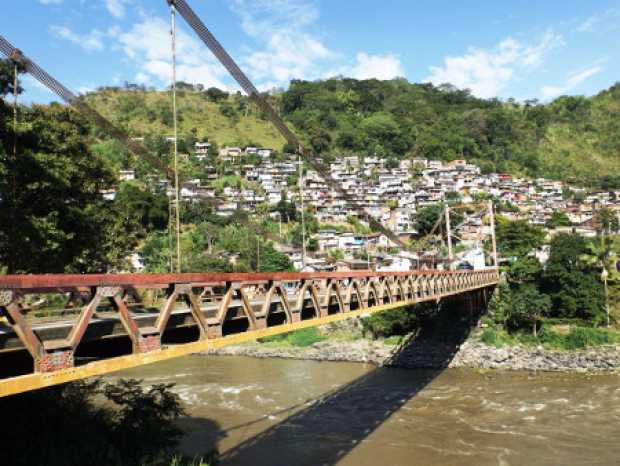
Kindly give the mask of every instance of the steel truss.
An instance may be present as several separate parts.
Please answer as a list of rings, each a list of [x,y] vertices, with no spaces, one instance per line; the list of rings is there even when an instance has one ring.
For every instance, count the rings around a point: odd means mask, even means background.
[[[7,353],[26,349],[34,362],[33,373],[0,379],[0,397],[12,394],[219,347],[427,301],[438,301],[447,297],[483,291],[484,299],[500,278],[496,268],[476,271],[356,272],[321,273],[180,274],[58,275],[0,276],[0,318],[4,318],[4,335],[13,335],[14,345],[0,346],[0,367]],[[80,344],[94,341],[112,346],[119,336],[131,339],[131,354],[122,357],[98,358],[85,364],[75,355]],[[62,316],[51,321],[38,317],[35,299],[46,303],[46,296],[62,297],[65,301],[62,310],[72,309],[75,315],[73,319]],[[167,330],[191,327],[199,330],[195,341],[179,344],[163,344],[162,338]],[[151,295],[149,306],[144,302]]]

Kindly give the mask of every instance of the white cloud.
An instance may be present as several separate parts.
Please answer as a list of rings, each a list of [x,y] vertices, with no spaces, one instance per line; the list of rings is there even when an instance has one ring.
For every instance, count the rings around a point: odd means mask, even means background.
[[[231,7],[240,18],[243,31],[258,44],[258,48],[246,50],[241,62],[246,66],[251,77],[256,80],[262,89],[277,87],[288,83],[291,79],[298,78],[312,79],[321,76],[324,63],[334,59],[338,56],[327,48],[321,39],[309,31],[309,27],[318,19],[319,13],[315,3],[309,0],[232,0]]]
[[[543,86],[541,89],[541,95],[546,99],[551,99],[567,93],[572,90],[591,77],[596,75],[604,71],[604,67],[598,65],[594,65],[582,71],[571,73],[562,85],[550,86]]]
[[[134,80],[139,84],[150,84],[151,80],[150,76],[145,73],[141,72],[138,72],[135,77]]]
[[[105,4],[108,11],[115,17],[120,19],[125,16],[125,4],[130,2],[128,0],[105,0]]]
[[[40,3],[44,5],[54,5],[61,4],[63,0],[39,0],[39,4]]]
[[[87,34],[77,34],[67,27],[52,25],[50,28],[50,32],[55,36],[69,41],[88,51],[99,51],[104,49],[102,38],[105,37],[103,33],[95,29]]]
[[[355,60],[350,63],[342,55],[330,49],[316,32],[315,24],[319,17],[317,3],[313,0],[233,0],[231,4],[234,12],[240,17],[243,31],[256,42],[257,46],[253,48],[246,48],[241,62],[247,69],[250,76],[257,81],[259,88],[263,90],[286,86],[291,79],[317,79],[339,75],[343,75],[359,79],[389,79],[405,75],[399,57],[390,53],[373,55],[363,52],[357,53]]]
[[[81,86],[77,88],[79,94],[86,94],[94,91],[94,88],[90,86]]]
[[[359,52],[356,56],[356,62],[349,66],[341,66],[326,73],[324,77],[331,77],[336,75],[349,77],[362,80],[369,79],[388,80],[405,76],[403,67],[399,57],[395,54],[375,55],[371,55],[364,52]]]
[[[583,33],[590,32],[594,32],[601,27],[607,20],[616,18],[620,17],[620,9],[613,8],[599,14],[595,14],[589,17],[581,23],[579,25],[576,30]],[[611,27],[616,27],[615,24]]]
[[[171,57],[170,24],[159,18],[149,18],[135,24],[129,31],[124,31],[117,27],[109,29],[108,35],[115,40],[130,62],[137,67],[136,80],[141,83],[149,83],[153,81],[163,85],[168,85],[171,80]],[[182,30],[177,29],[177,80],[191,83],[202,84],[207,87],[215,86],[224,89],[230,89],[225,82],[226,72],[216,61],[203,44]]]
[[[577,31],[580,32],[590,32],[594,30],[594,26],[598,23],[600,22],[600,17],[597,15],[593,15],[588,18],[577,27]]]
[[[470,47],[465,55],[454,57],[446,57],[442,67],[430,67],[430,75],[424,80],[437,85],[448,83],[463,89],[470,89],[473,94],[482,98],[489,98],[498,96],[505,90],[510,82],[522,71],[527,71],[540,66],[543,62],[545,56],[552,50],[563,45],[564,41],[562,36],[551,31],[547,31],[542,37],[539,42],[533,45],[526,45],[510,37],[504,40],[491,50]]]

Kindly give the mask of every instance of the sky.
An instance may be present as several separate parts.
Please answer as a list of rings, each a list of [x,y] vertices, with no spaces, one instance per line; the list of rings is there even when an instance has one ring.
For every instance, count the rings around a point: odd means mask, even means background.
[[[620,80],[620,0],[234,0],[187,0],[192,7],[259,89],[286,88],[291,79],[323,79],[335,76],[386,79],[403,76],[411,82],[450,83],[483,98],[538,99],[545,102],[562,95],[593,95]],[[126,81],[161,88],[170,84],[170,12],[165,0],[23,0],[5,5],[0,16],[0,34],[73,91],[81,94],[105,85],[123,85]],[[239,89],[180,16],[178,20],[178,80],[233,90]],[[55,97],[31,78],[24,78],[24,101],[48,102]]]

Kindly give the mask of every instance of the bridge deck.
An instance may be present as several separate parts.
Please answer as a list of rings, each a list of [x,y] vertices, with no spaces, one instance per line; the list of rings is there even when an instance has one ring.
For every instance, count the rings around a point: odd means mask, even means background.
[[[10,276],[0,277],[0,374],[0,396],[4,396],[243,342],[383,311],[417,303],[463,294],[485,293],[497,283],[499,276],[496,268],[478,271],[437,271],[380,273],[367,271],[344,273],[215,274],[75,275]],[[29,362],[26,369],[17,362],[18,355]]]

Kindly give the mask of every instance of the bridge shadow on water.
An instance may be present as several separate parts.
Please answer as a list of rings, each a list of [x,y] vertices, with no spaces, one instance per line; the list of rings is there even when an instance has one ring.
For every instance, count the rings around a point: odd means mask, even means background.
[[[298,407],[289,408],[285,411],[298,411],[277,424],[222,453],[221,465],[289,466],[294,465],[334,465],[377,429],[391,416],[435,379],[449,364],[481,314],[482,309],[475,314],[465,311],[461,300],[456,299],[432,318],[425,322],[417,336],[408,340],[396,349],[385,367],[381,367],[333,391],[327,393]],[[219,433],[220,439],[234,430],[241,429],[264,419],[264,418]],[[404,370],[399,367],[417,368],[420,370]],[[283,412],[271,414],[282,416]]]

